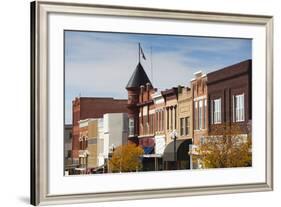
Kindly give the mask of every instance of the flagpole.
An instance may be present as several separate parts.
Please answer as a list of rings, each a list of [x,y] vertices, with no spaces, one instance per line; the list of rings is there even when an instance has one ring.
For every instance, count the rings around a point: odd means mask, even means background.
[[[138,56],[139,60],[138,58],[140,64],[140,43],[138,43]]]
[[[151,49],[151,74],[152,86],[153,84],[153,68],[152,55],[152,45],[150,49]]]

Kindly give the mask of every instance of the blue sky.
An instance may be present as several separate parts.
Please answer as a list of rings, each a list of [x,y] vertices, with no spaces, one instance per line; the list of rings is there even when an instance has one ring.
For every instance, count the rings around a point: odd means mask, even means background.
[[[137,34],[119,33],[85,32],[73,31],[65,31],[65,119],[66,123],[72,123],[72,101],[76,96],[81,96],[127,98],[127,94],[125,87],[138,62],[138,43],[140,43],[147,60],[140,60],[154,86],[160,90],[180,85],[189,86],[190,81],[193,77],[193,73],[200,70],[206,73],[234,64],[252,57],[252,42],[248,39],[218,38],[183,36]],[[151,71],[151,64],[153,69]]]

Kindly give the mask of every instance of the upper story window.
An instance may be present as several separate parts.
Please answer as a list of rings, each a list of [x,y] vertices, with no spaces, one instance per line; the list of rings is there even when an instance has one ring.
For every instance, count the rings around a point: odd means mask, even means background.
[[[199,129],[202,129],[203,127],[203,100],[200,100],[199,103],[198,119],[199,121]]]
[[[207,128],[207,99],[204,99],[204,120],[203,127],[206,128]]]
[[[206,143],[206,139],[203,135],[201,138],[200,136],[200,144],[202,145]]]
[[[185,135],[188,135],[190,131],[190,117],[185,117]]]
[[[184,118],[180,118],[180,135],[183,136],[184,134]]]
[[[134,120],[135,119],[131,118],[129,120],[129,135],[132,136],[134,135]]]
[[[245,106],[244,99],[244,94],[240,94],[238,95],[234,95],[233,98],[233,122],[241,122],[245,120],[245,109],[244,104]]]
[[[221,122],[221,98],[217,98],[219,99],[214,99],[213,101],[213,105],[212,107],[213,111],[212,115],[213,113],[213,124],[220,124]]]
[[[166,116],[167,126],[167,130],[171,129],[170,128],[169,123],[169,108],[167,108],[166,111]]]
[[[182,117],[184,118],[180,118],[180,134],[181,136],[188,135],[190,131],[190,117]]]
[[[196,131],[198,128],[198,116],[197,118],[198,114],[197,116],[198,112],[198,101],[195,101],[194,104],[194,127]]]

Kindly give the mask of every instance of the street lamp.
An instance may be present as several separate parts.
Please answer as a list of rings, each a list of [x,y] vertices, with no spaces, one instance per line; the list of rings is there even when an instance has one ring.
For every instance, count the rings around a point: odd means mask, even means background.
[[[112,158],[112,157],[115,150],[115,146],[116,148],[115,144],[112,144],[109,148],[108,156],[107,163],[107,172],[110,172],[109,163],[109,162]]]
[[[177,157],[176,146],[177,132],[176,130],[173,130],[170,135],[171,135],[171,137],[174,141],[174,156],[175,166],[177,169]]]

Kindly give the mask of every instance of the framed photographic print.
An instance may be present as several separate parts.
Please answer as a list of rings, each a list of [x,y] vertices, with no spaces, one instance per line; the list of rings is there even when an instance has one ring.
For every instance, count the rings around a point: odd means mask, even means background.
[[[141,8],[38,1],[31,3],[31,186],[31,205],[46,204],[75,203],[184,196],[241,192],[268,191],[273,189],[273,73],[273,17],[267,16],[217,13],[177,10],[164,10],[152,8]]]

